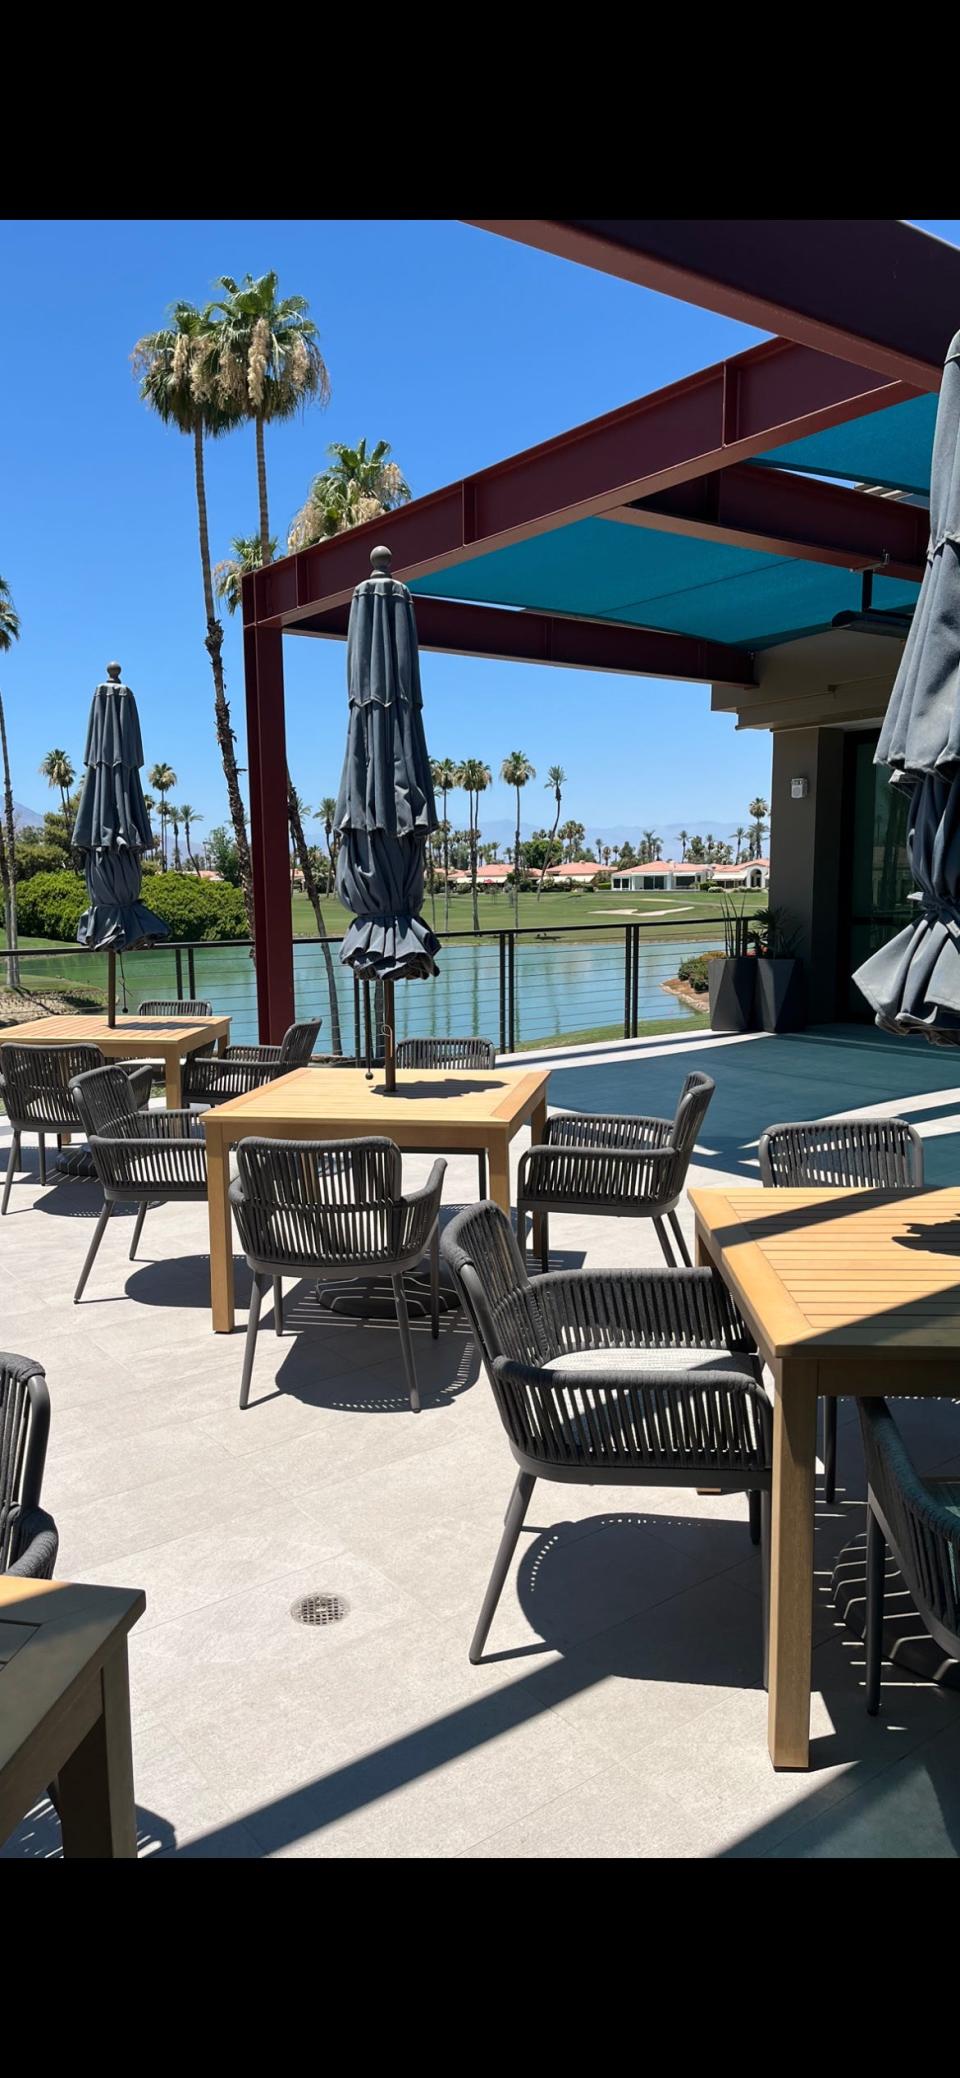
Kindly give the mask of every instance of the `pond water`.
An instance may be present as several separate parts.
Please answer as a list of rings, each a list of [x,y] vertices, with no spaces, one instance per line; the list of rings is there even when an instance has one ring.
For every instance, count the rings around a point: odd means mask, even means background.
[[[622,1029],[624,1013],[624,938],[618,931],[593,941],[579,936],[517,940],[515,980],[516,1040],[522,1046]],[[497,938],[451,940],[442,950],[435,979],[398,986],[396,997],[398,1037],[483,1035],[500,1044],[500,952]],[[187,953],[181,954],[182,993],[209,998],[216,1011],[231,1014],[233,1037],[240,1043],[257,1038],[255,975],[248,950],[240,945],[195,950],[191,988]],[[662,984],[676,973],[680,960],[716,946],[716,934],[666,942],[654,932],[639,948],[637,1013],[640,1020],[671,1020],[682,1028],[691,1015]],[[303,942],[294,947],[297,1015],[323,1017],[321,1049],[332,1049],[329,973],[320,942]],[[177,996],[177,964],[174,952],[162,949],[127,956],[123,963],[128,1006],[132,1011],[147,997]],[[328,947],[339,1009],[343,1051],[355,1051],[354,978],[340,965],[338,943]],[[64,962],[61,972],[102,985],[106,966],[101,955],[81,955]],[[41,986],[58,963],[22,955],[23,977],[31,987]]]

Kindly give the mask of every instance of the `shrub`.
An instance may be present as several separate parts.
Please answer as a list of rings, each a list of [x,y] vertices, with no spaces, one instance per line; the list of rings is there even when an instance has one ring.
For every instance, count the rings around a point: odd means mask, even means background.
[[[206,883],[189,874],[151,875],[144,898],[156,914],[169,925],[172,941],[245,938],[246,923],[241,892],[225,883]],[[24,935],[74,941],[81,916],[88,905],[84,877],[70,872],[36,874],[18,890],[18,922]]]
[[[678,969],[678,979],[697,993],[705,993],[708,988],[708,963],[712,960],[726,956],[721,951],[711,951],[706,953],[689,957],[681,962]]]
[[[19,838],[15,845],[15,865],[17,882],[23,882],[39,874],[55,874],[68,869],[68,854],[59,846],[45,842],[25,843]]]

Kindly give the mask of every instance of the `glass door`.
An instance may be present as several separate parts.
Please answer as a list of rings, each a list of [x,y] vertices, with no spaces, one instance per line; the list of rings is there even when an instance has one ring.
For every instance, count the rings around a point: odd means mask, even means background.
[[[871,1022],[870,1007],[850,979],[856,967],[914,918],[916,908],[906,900],[913,887],[908,865],[906,843],[908,794],[890,786],[887,769],[873,762],[879,731],[850,732],[845,742],[843,838],[845,852],[840,882],[842,906],[839,937],[841,960],[838,993],[839,1014]]]

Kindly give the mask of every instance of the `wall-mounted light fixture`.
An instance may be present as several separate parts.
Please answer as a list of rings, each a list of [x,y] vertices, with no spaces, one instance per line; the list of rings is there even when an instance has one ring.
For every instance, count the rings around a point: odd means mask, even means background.
[[[802,800],[808,797],[809,790],[809,783],[806,777],[793,777],[790,783],[790,795],[793,800]]]

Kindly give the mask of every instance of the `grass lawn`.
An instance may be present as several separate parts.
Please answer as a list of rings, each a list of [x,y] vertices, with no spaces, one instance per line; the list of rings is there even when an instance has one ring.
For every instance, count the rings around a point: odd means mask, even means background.
[[[576,926],[588,931],[592,927],[641,923],[646,919],[658,925],[656,941],[702,934],[704,918],[720,918],[720,896],[708,891],[683,891],[638,895],[608,891],[566,891],[544,894],[539,902],[535,893],[520,893],[520,928],[549,934],[552,929]],[[510,890],[482,892],[479,896],[480,930],[497,931],[514,926],[514,904]],[[469,892],[450,894],[449,927],[451,933],[472,931],[472,904]],[[294,934],[299,937],[317,936],[315,917],[307,897],[295,893],[292,898]],[[322,910],[329,935],[341,936],[348,916],[334,895],[322,899]],[[752,914],[768,905],[766,891],[755,891],[744,898],[745,913]],[[444,904],[439,893],[436,902],[436,927],[441,936],[444,928]],[[429,894],[423,906],[427,921],[434,921]],[[715,931],[718,942],[722,937],[722,925],[718,920]]]

